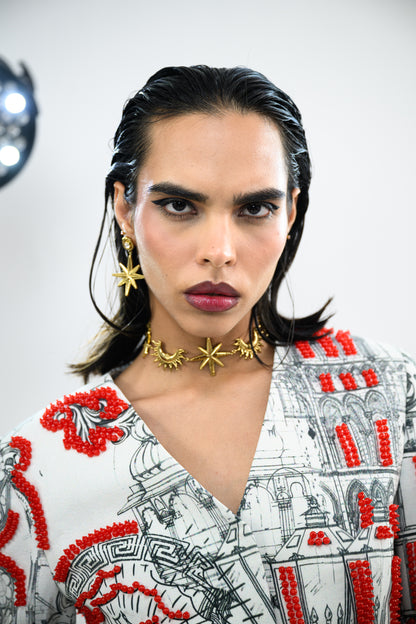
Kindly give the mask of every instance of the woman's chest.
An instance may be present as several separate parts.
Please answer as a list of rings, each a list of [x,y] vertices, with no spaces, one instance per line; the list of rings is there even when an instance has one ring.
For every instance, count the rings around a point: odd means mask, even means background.
[[[191,394],[184,396],[169,397],[154,401],[148,401],[144,404],[139,402],[135,407],[148,427],[165,450],[191,475],[205,488],[227,507],[236,513],[241,501],[255,453],[266,410],[270,380],[260,386],[251,384],[233,392],[216,392],[214,388],[212,393],[205,394],[202,400],[194,400]]]

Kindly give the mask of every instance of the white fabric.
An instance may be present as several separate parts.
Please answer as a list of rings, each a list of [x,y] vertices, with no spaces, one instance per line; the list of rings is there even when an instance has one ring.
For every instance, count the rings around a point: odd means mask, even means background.
[[[20,515],[15,535],[0,548],[0,621],[5,624],[74,623],[76,601],[83,592],[91,592],[81,603],[89,622],[137,624],[158,616],[160,622],[171,622],[154,600],[132,584],[136,582],[156,591],[169,610],[189,613],[192,624],[212,623],[219,624],[323,623],[344,624],[356,621],[357,596],[349,563],[368,560],[375,597],[365,622],[390,622],[391,567],[394,548],[401,558],[404,589],[403,614],[415,614],[409,591],[409,569],[405,543],[416,541],[416,435],[415,364],[395,350],[355,338],[356,355],[345,355],[341,344],[332,338],[339,355],[328,357],[319,343],[311,345],[315,358],[304,358],[296,347],[277,349],[268,405],[241,507],[236,516],[214,497],[165,450],[129,405],[114,421],[102,418],[99,411],[74,400],[69,410],[79,439],[88,444],[92,431],[118,427],[124,436],[105,442],[105,449],[93,457],[63,445],[64,430],[50,431],[41,424],[43,413],[33,416],[1,444],[0,529],[5,526],[9,509]],[[30,441],[33,453],[27,471],[17,469],[38,492],[47,524],[50,548],[42,550],[37,546],[33,510],[11,477],[22,453],[8,443],[15,436]],[[128,522],[138,530],[92,543],[72,553],[66,581],[53,581],[59,559],[68,557],[64,551],[96,530]],[[334,428],[345,422],[359,451],[360,466],[348,467]],[[382,466],[375,422],[387,418],[394,464]],[[389,526],[389,507],[396,498],[400,504],[400,539],[376,537],[377,526]],[[25,571],[26,604],[15,608],[15,587],[5,555]],[[358,501],[359,492],[372,499],[374,524],[361,529]],[[80,390],[84,397],[97,388],[108,388],[128,404],[109,375]],[[350,372],[358,387],[347,391],[338,375]],[[320,375],[330,373],[335,387],[332,392],[323,392]],[[311,531],[322,531],[330,543],[310,545]],[[379,382],[369,388],[362,372],[373,369]],[[117,565],[121,570],[98,583],[99,571],[112,572]],[[55,422],[68,416],[55,404]],[[131,588],[131,594],[111,587],[116,582]],[[104,604],[93,603],[104,595]]]

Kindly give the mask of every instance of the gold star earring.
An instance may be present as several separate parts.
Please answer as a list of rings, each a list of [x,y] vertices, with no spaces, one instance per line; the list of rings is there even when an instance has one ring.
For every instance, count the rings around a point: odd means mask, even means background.
[[[128,252],[127,267],[120,262],[121,272],[111,274],[115,277],[122,278],[118,284],[119,287],[125,286],[125,291],[124,293],[126,297],[128,296],[131,288],[137,289],[136,281],[144,279],[143,275],[137,272],[140,268],[140,264],[133,267],[132,253],[134,246],[132,239],[127,236],[122,231],[122,246]]]

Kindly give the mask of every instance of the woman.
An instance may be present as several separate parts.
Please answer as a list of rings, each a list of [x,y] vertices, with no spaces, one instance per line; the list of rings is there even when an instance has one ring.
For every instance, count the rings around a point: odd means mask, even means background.
[[[111,199],[111,225],[120,263],[115,273],[121,296],[118,312],[106,322],[88,361],[74,367],[87,379],[93,372],[103,375],[91,385],[50,405],[2,443],[1,622],[72,622],[76,610],[89,624],[185,621],[218,623],[389,622],[412,621],[416,605],[414,368],[409,359],[394,350],[324,328],[323,309],[305,319],[284,319],[276,310],[277,291],[300,243],[308,197],[310,165],[300,114],[290,98],[260,74],[244,68],[218,69],[201,66],[162,69],[126,104],[116,136],[112,166],[106,182],[106,204]]]

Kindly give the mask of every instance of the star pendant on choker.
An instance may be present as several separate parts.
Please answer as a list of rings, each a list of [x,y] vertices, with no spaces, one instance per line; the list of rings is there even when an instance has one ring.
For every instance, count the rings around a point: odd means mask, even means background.
[[[198,347],[200,354],[193,356],[188,355],[184,349],[179,348],[172,354],[165,352],[162,347],[162,340],[153,340],[151,330],[151,324],[148,323],[146,338],[143,350],[143,357],[146,357],[150,352],[154,357],[154,362],[165,369],[175,371],[186,362],[200,362],[200,371],[207,366],[211,376],[216,376],[216,366],[224,367],[224,363],[220,359],[229,356],[238,355],[246,360],[253,359],[254,355],[260,353],[263,346],[260,335],[255,327],[252,331],[252,346],[241,338],[237,338],[233,344],[233,349],[229,351],[220,351],[222,343],[213,346],[211,338],[207,336],[205,347]]]

